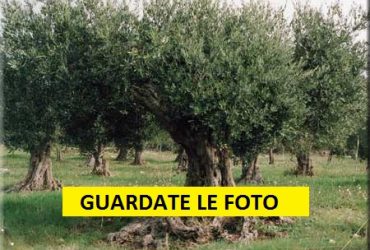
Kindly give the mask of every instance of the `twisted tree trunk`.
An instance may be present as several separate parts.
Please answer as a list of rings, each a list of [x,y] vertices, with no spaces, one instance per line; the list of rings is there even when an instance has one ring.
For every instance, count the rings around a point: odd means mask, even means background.
[[[119,148],[119,152],[116,158],[116,161],[126,161],[127,159],[128,154],[128,150],[127,147],[121,146]]]
[[[297,160],[297,164],[296,175],[302,175],[313,176],[313,171],[312,160],[310,159],[310,155],[309,153],[301,152],[303,153],[298,153],[296,156]]]
[[[56,148],[56,161],[62,161],[63,159],[63,154],[61,149],[58,145]]]
[[[188,156],[189,162],[185,186],[235,186],[231,170],[232,163],[228,153],[227,149],[222,149],[218,148],[210,143],[206,140],[201,140],[196,139],[197,142],[183,145]]]
[[[275,160],[274,155],[273,148],[270,148],[269,151],[269,164],[272,165],[274,164]]]
[[[134,148],[135,152],[134,161],[133,160],[132,165],[144,165],[144,161],[142,157],[143,151],[143,147],[144,149],[143,145],[139,144],[141,145],[136,145]]]
[[[256,183],[263,183],[263,180],[262,175],[258,166],[258,154],[255,155],[247,156],[243,158],[242,163],[242,172],[241,177],[237,180],[237,184],[238,183],[244,180],[245,182]]]
[[[109,163],[104,158],[104,146],[100,143],[99,143],[94,153],[93,152],[94,162],[94,166],[92,172],[92,174],[102,176],[110,176],[111,174],[109,170]]]
[[[24,181],[17,185],[16,190],[21,191],[26,191],[49,190],[58,190],[61,188],[61,184],[58,180],[54,179],[52,172],[52,162],[50,157],[51,151],[51,144],[52,143],[48,142],[31,151],[29,170],[27,175]]]
[[[195,243],[206,243],[213,240],[224,239],[231,241],[249,241],[257,237],[259,233],[256,229],[257,219],[245,217],[185,218],[171,217],[169,218],[146,218],[138,220],[127,225],[117,232],[108,235],[108,241],[129,246],[136,249],[169,249],[168,239],[170,237],[181,243],[181,248],[187,248]],[[162,106],[159,98],[155,91],[154,86],[147,84],[139,87],[135,86],[132,89],[135,100],[149,109],[156,117],[163,127],[168,131],[175,142],[179,144],[185,149],[189,162],[185,186],[235,186],[231,170],[232,163],[227,148],[219,147],[213,143],[212,137],[208,128],[204,128],[199,124],[199,128],[195,129],[193,117],[185,117],[181,119],[176,119],[166,115],[169,113],[165,106]]]

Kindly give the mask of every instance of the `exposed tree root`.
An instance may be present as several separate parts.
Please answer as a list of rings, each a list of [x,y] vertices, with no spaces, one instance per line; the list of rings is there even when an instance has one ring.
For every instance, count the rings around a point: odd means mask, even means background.
[[[108,235],[107,239],[110,243],[121,245],[135,249],[160,249],[187,248],[201,244],[205,244],[214,240],[221,239],[231,242],[242,242],[247,243],[259,237],[270,237],[283,236],[284,234],[275,230],[275,235],[273,230],[268,231],[264,230],[272,224],[276,229],[276,225],[291,223],[292,220],[276,217],[262,219],[249,217],[218,217],[212,218],[208,217],[196,218],[188,218],[168,217],[166,218],[144,218],[131,223],[122,228],[119,232],[112,233]]]
[[[51,181],[50,179],[47,184],[43,184],[39,185],[38,183],[33,180],[24,180],[12,186],[9,186],[4,188],[4,192],[8,193],[13,192],[22,192],[41,191],[48,190],[52,191],[56,191],[61,190],[62,186],[62,182],[54,178],[53,177]]]

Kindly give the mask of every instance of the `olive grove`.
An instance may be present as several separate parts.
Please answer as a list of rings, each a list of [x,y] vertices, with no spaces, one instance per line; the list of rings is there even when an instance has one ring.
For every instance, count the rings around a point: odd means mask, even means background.
[[[52,177],[51,146],[57,141],[77,147],[94,158],[93,174],[109,176],[108,162],[104,157],[104,150],[109,145],[114,145],[121,151],[117,159],[125,160],[128,149],[135,148],[134,164],[143,165],[142,155],[147,141],[163,133],[167,133],[186,155],[185,186],[235,186],[238,181],[264,182],[257,163],[258,156],[281,142],[297,159],[296,174],[313,175],[310,153],[313,149],[344,147],[351,136],[356,133],[363,138],[365,133],[364,127],[366,94],[364,69],[366,50],[363,42],[354,40],[355,33],[364,23],[362,12],[354,11],[354,18],[346,17],[336,4],[326,14],[308,7],[298,7],[291,25],[284,17],[283,10],[258,2],[247,3],[239,8],[212,0],[175,1],[157,0],[144,4],[142,16],[134,15],[125,4],[104,0],[39,1],[40,9],[31,4],[12,1],[4,4],[3,33],[1,39],[1,52],[4,59],[4,143],[8,149],[23,149],[31,154],[27,177],[12,190],[55,190],[61,188],[61,182]],[[108,241],[138,247],[163,248],[168,234],[184,241],[203,243],[220,238],[245,241],[258,237],[254,218],[164,218],[139,220],[108,236]],[[239,157],[242,162],[242,175],[235,182],[233,174],[232,157]],[[275,223],[281,218],[267,218]]]

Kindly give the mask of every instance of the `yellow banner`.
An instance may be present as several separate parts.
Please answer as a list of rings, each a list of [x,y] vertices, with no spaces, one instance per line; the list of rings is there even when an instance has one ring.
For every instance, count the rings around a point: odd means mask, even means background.
[[[97,216],[101,217],[106,216],[111,217],[115,216],[124,217],[160,217],[173,216],[177,217],[184,216],[188,217],[195,216],[259,216],[263,217],[272,216],[309,216],[309,187],[105,187],[98,187],[63,187],[62,192],[62,210],[63,216]]]

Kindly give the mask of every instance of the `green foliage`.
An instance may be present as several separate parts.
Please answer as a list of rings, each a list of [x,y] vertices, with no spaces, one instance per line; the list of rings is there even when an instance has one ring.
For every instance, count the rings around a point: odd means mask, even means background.
[[[112,138],[116,146],[119,147],[143,149],[145,145],[144,144],[154,136],[158,129],[154,123],[153,117],[140,106],[134,103],[125,105],[125,111],[117,110],[111,110],[109,114],[107,114],[108,127],[108,138]]]
[[[346,142],[345,148],[348,153],[353,156],[357,153],[359,158],[364,160],[369,158],[368,157],[368,129],[366,125],[358,130],[353,134],[349,136]]]
[[[134,70],[137,81],[132,82],[138,88],[151,89],[158,101],[147,105],[159,120],[164,120],[173,125],[177,123],[180,128],[190,128],[194,135],[203,134],[215,144],[229,144],[234,141],[250,145],[263,144],[281,129],[283,123],[291,117],[297,103],[293,94],[299,74],[292,60],[292,52],[288,38],[282,13],[261,4],[249,4],[241,9],[234,9],[212,1],[155,1],[147,6],[144,11],[144,16],[138,26],[140,37]]]
[[[293,28],[295,39],[295,61],[300,64],[304,73],[304,77],[300,84],[301,98],[304,105],[302,120],[297,122],[295,130],[291,134],[294,151],[308,151],[314,147],[340,147],[345,144],[346,138],[355,131],[365,118],[366,87],[363,74],[365,63],[365,47],[362,41],[354,42],[354,32],[364,20],[360,18],[362,13],[354,11],[354,18],[345,17],[338,4],[331,6],[326,16],[318,10],[308,7],[297,8],[293,24]]]
[[[110,131],[113,114],[127,113],[126,108],[129,100],[126,93],[127,87],[127,66],[129,57],[129,49],[132,38],[131,28],[133,21],[131,14],[124,7],[115,5],[111,1],[106,2],[95,0],[84,0],[68,6],[73,13],[73,17],[67,30],[65,31],[68,35],[67,61],[69,77],[68,88],[65,110],[65,116],[63,116],[63,127],[66,133],[68,142],[78,146],[84,151],[92,151],[99,144],[107,145],[113,139]]]
[[[3,27],[1,50],[4,60],[3,76],[4,80],[4,142],[10,148],[15,149],[19,148],[30,151],[42,144],[55,139],[59,125],[58,119],[61,102],[62,87],[66,78],[66,71],[64,67],[65,58],[63,53],[65,37],[61,32],[68,21],[68,13],[63,9],[63,4],[56,1],[49,1],[42,5],[41,11],[37,12],[33,9],[33,5],[28,2],[22,3],[14,1],[2,4],[4,18],[2,19]]]
[[[147,149],[163,151],[176,151],[178,145],[175,144],[168,132],[160,128],[160,126],[155,123],[151,123],[151,130],[152,134],[149,140],[147,141],[146,146]]]

